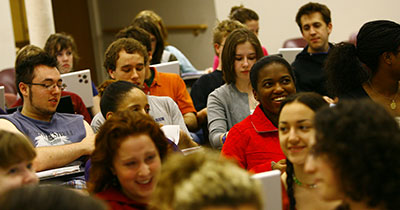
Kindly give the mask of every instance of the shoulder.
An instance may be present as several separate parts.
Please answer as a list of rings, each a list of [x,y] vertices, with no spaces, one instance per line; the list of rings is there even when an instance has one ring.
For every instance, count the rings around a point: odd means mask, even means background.
[[[53,116],[53,118],[67,120],[83,120],[83,116],[79,114],[62,113],[56,112]]]
[[[22,132],[18,130],[16,126],[10,121],[8,119],[2,118],[0,120],[0,129],[3,130],[19,134],[22,134]]]

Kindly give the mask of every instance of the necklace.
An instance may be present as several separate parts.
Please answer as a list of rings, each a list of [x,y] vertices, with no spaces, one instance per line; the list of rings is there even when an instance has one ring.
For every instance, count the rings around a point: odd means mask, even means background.
[[[303,186],[303,183],[299,181],[295,175],[293,173],[293,181],[299,186]],[[315,184],[305,184],[305,187],[312,189],[316,188],[318,186]]]
[[[391,98],[379,93],[377,90],[376,91],[369,80],[368,83],[372,90],[379,95],[383,96],[384,97],[390,101],[391,101],[389,105],[389,107],[393,110],[395,110],[397,107],[396,99],[398,95],[399,91],[399,88],[397,88],[397,91],[395,95],[391,100]]]

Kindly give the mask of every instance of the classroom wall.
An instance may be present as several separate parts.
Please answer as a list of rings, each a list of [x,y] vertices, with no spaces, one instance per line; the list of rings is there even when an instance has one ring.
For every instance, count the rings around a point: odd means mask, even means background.
[[[283,44],[286,39],[297,37],[301,36],[300,30],[295,22],[295,16],[299,8],[310,1],[306,0],[285,0],[275,1],[269,0],[265,1],[255,0],[231,0],[227,1],[219,0],[215,0],[216,15],[219,20],[226,19],[232,6],[242,4],[246,7],[250,8],[257,12],[260,18],[260,27],[259,38],[261,42],[267,49],[271,53],[276,53]],[[357,32],[360,27],[367,21],[378,19],[388,19],[400,23],[400,17],[398,14],[398,9],[400,5],[400,1],[396,0],[383,0],[379,1],[373,0],[319,0],[318,2],[327,5],[331,12],[333,26],[333,30],[330,36],[330,41],[337,42],[347,40],[352,33]]]

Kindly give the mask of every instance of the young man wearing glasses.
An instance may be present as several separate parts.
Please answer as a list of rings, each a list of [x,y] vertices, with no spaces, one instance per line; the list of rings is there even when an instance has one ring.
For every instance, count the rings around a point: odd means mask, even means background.
[[[35,147],[37,147],[37,157],[34,164],[36,170],[39,171],[63,166],[74,161],[84,155],[90,155],[94,148],[94,136],[91,128],[81,115],[58,113],[56,111],[61,95],[61,86],[62,82],[59,71],[57,69],[57,61],[52,57],[39,48],[34,46],[26,46],[18,53],[15,66],[16,70],[16,83],[18,91],[24,101],[22,110],[18,110],[12,114],[0,116],[0,129],[6,130],[28,136]]]

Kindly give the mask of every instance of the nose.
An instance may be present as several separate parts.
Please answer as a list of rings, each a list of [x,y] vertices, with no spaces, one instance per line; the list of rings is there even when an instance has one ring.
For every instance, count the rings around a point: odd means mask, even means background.
[[[26,169],[23,175],[23,184],[35,184],[39,182],[38,178],[36,174],[33,170]]]
[[[243,66],[246,67],[249,65],[248,58],[246,57],[244,57],[243,62]]]
[[[147,115],[147,114],[144,108],[139,110],[141,111],[140,112],[143,114]]]
[[[316,34],[316,31],[314,27],[310,27],[310,34]]]
[[[310,154],[309,153],[306,159],[304,167],[304,171],[307,173],[311,173],[310,174],[315,172],[316,170],[315,163],[315,159],[314,155]]]
[[[291,144],[297,144],[297,143],[299,140],[299,136],[297,134],[296,130],[292,128],[293,129],[290,129],[289,133],[288,142]]]
[[[136,70],[133,70],[132,72],[131,79],[135,79],[135,80],[139,77]]]
[[[146,176],[150,174],[150,168],[148,164],[144,163],[142,163],[139,169],[138,175],[141,176]]]
[[[284,92],[284,88],[280,85],[282,84],[276,83],[275,89],[274,90],[274,94],[280,94]]]

